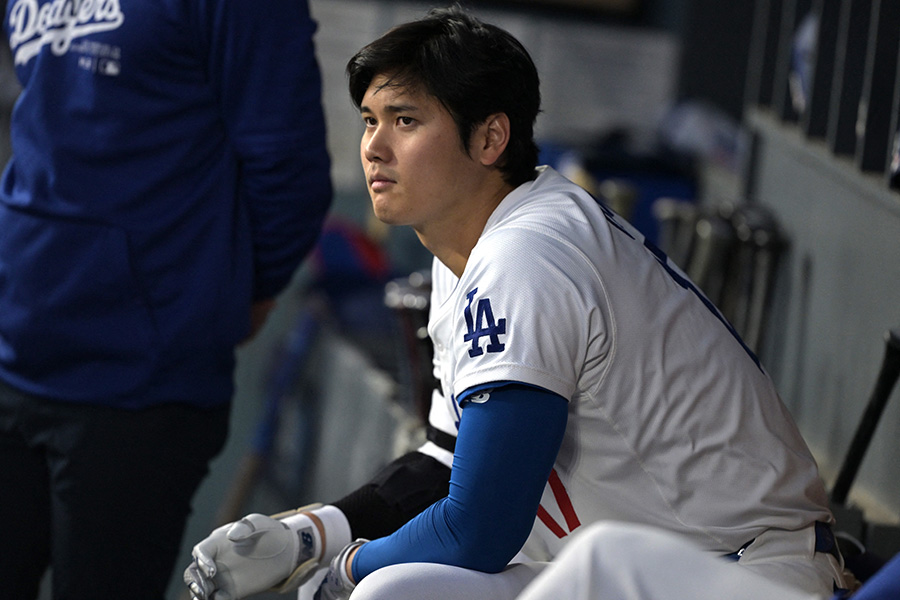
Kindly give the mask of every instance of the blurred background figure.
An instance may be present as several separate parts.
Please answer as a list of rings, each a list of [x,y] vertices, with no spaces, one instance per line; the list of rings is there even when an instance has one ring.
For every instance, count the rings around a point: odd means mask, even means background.
[[[5,25],[13,64],[22,88],[11,121],[12,156],[0,185],[0,509],[10,520],[0,545],[0,598],[36,598],[43,573],[51,565],[54,598],[164,598],[194,493],[227,436],[236,346],[256,332],[317,238],[332,195],[318,65],[312,40],[316,27],[303,0],[158,3],[144,0],[72,3],[14,0],[7,3]]]

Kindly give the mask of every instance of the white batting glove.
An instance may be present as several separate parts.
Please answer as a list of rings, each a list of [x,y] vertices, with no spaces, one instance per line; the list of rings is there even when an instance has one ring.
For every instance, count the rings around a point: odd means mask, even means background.
[[[313,600],[348,600],[356,584],[348,577],[347,562],[350,555],[355,549],[368,541],[363,539],[357,540],[343,548],[338,555],[333,558],[327,573],[314,596]]]
[[[236,600],[271,589],[278,592],[294,590],[310,577],[321,564],[327,564],[350,540],[350,528],[346,518],[340,510],[333,506],[313,505],[269,517],[259,514],[250,514],[238,521],[215,529],[209,536],[193,548],[194,562],[184,571],[184,581],[190,589],[194,600]],[[322,527],[321,533],[317,521]]]

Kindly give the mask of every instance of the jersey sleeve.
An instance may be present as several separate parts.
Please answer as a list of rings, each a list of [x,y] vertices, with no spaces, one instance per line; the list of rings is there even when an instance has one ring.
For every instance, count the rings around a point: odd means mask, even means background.
[[[459,283],[451,339],[455,364],[452,394],[457,398],[465,390],[494,381],[517,381],[544,388],[570,400],[574,396],[583,370],[603,361],[609,351],[609,315],[599,275],[580,251],[561,242],[544,233],[520,229],[505,229],[479,242]]]
[[[448,495],[428,508],[390,536],[371,541],[360,548],[352,563],[353,575],[357,581],[379,568],[392,564],[412,562],[431,562],[453,565],[486,572],[496,572],[502,569],[521,547],[531,531],[542,493],[560,446],[567,422],[567,402],[554,393],[526,386],[509,385],[489,391],[476,401],[467,403],[461,419]]]
[[[305,0],[268,0],[262,3],[251,0],[197,0],[195,16],[212,89],[217,98],[229,140],[240,161],[241,197],[252,227],[256,277],[255,294],[256,299],[272,297],[286,285],[299,263],[316,241],[331,200],[330,161],[326,145],[324,116],[321,102],[322,84],[313,38],[316,27]]]

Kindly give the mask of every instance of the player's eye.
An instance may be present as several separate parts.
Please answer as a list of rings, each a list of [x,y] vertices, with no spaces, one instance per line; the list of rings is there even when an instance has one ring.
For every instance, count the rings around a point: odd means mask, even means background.
[[[400,125],[407,126],[412,125],[415,121],[415,119],[411,117],[404,116],[400,116],[397,120]]]
[[[373,127],[378,124],[377,123],[376,119],[371,116],[367,116],[363,115],[362,119],[364,123],[367,127]]]

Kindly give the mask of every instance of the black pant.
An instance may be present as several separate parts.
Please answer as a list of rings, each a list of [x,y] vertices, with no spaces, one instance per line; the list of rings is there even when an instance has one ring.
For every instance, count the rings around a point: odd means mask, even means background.
[[[170,580],[195,491],[207,473],[210,460],[222,449],[227,435],[228,406],[207,410],[174,404],[136,411],[48,401],[21,393],[0,382],[0,599],[25,600],[37,597],[41,577],[48,565],[52,566],[53,598],[69,600],[118,598],[162,600]]]

